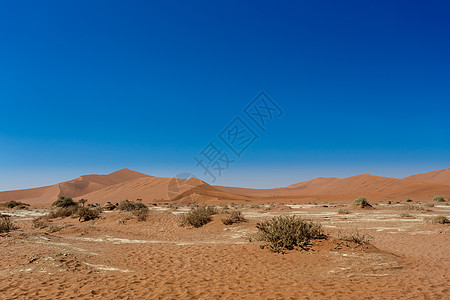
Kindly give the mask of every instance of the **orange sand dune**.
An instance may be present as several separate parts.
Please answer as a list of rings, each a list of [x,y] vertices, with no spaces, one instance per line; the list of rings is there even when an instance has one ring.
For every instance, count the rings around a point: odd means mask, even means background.
[[[278,202],[295,201],[300,202],[320,200],[333,201],[348,200],[354,197],[362,195],[367,196],[374,200],[403,200],[407,197],[417,200],[430,200],[437,194],[450,198],[450,182],[445,178],[450,178],[450,168],[423,174],[415,175],[403,179],[375,176],[367,174],[354,176],[346,178],[318,178],[293,184],[283,188],[265,189],[253,189],[217,186],[212,186],[198,179],[180,179],[157,177],[151,176],[126,169],[106,175],[84,175],[73,180],[50,186],[24,190],[0,192],[0,202],[5,202],[11,200],[21,201],[34,205],[49,205],[60,195],[71,196],[77,199],[86,198],[92,203],[118,202],[127,199],[133,200],[139,198],[146,202],[206,202],[210,203],[231,202]]]
[[[334,199],[353,197],[360,195],[371,196],[376,199],[412,197],[424,200],[430,200],[434,195],[441,194],[446,197],[450,196],[450,186],[442,184],[403,179],[399,179],[363,174],[342,179],[336,178],[325,178],[321,177],[311,180],[290,185],[285,188],[263,189],[252,189],[218,186],[218,188],[224,191],[250,196],[291,198],[295,199],[301,196],[310,195],[322,196],[326,198],[330,197]],[[438,177],[444,178],[442,175]]]
[[[446,168],[448,169],[444,169],[425,173],[421,174],[414,175],[404,178],[406,180],[411,180],[425,182],[431,183],[438,184],[450,185],[450,168]]]
[[[125,199],[133,200],[136,199],[141,199],[145,202],[174,202],[178,203],[183,202],[187,203],[192,202],[210,202],[233,201],[246,201],[256,200],[252,197],[234,194],[220,190],[198,179],[193,178],[189,179],[182,179],[158,177],[145,177],[117,184],[83,195],[83,198],[87,198],[91,203],[119,202]]]
[[[22,190],[0,192],[0,202],[4,202],[13,200],[20,201],[34,205],[48,205],[55,201],[58,196],[61,195],[75,197],[80,196],[85,194],[108,186],[142,177],[151,177],[151,176],[127,169],[123,169],[107,175],[87,175],[81,176],[73,180],[49,186]]]

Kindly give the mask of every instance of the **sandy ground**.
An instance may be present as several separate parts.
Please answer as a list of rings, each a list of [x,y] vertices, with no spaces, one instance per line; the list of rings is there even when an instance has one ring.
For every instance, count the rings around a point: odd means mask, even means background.
[[[450,218],[450,206],[432,206],[429,211],[402,211],[395,205],[379,205],[374,209],[364,210],[350,209],[350,214],[337,214],[342,205],[308,205],[244,207],[232,208],[241,210],[249,222],[227,226],[222,224],[220,215],[215,215],[212,222],[199,229],[182,228],[177,225],[178,215],[187,209],[153,208],[147,221],[139,222],[135,218],[128,219],[128,212],[104,212],[101,219],[82,223],[70,218],[54,220],[51,229],[33,229],[30,224],[33,217],[44,214],[45,210],[33,209],[28,211],[4,210],[0,212],[11,214],[21,229],[0,236],[0,299],[7,299],[390,299],[450,299],[450,225],[425,225],[422,218],[432,215],[445,215]],[[310,252],[291,251],[287,254],[276,254],[260,247],[261,242],[248,242],[247,237],[256,231],[255,225],[258,221],[280,214],[294,214],[321,222],[331,238],[315,241]],[[372,246],[362,247],[336,239],[339,232],[350,232],[356,230],[373,236]],[[412,217],[403,218],[398,215],[403,212],[411,213]]]

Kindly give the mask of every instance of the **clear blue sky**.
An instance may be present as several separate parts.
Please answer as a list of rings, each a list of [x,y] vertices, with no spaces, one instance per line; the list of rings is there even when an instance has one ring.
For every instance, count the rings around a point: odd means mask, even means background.
[[[180,172],[190,172],[208,181],[192,159],[212,140],[226,151],[218,136],[236,116],[246,117],[242,110],[262,90],[266,91],[285,113],[270,122],[265,133],[253,126],[258,137],[214,184],[256,187],[282,186],[319,176],[343,177],[363,173],[396,177],[450,167],[450,4],[445,1],[81,1],[5,1],[0,3],[0,191],[51,184],[89,173],[108,173],[124,167],[159,176],[173,176]]]

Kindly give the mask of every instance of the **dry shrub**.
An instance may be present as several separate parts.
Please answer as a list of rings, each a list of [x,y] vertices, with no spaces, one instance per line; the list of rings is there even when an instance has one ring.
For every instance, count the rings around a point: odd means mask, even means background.
[[[132,212],[133,215],[136,216],[138,221],[146,221],[149,213],[149,209],[148,206],[138,201],[136,202],[131,201],[127,200],[123,200],[118,206],[118,210],[119,209],[123,211],[127,211]]]
[[[232,211],[229,215],[221,219],[222,223],[226,225],[231,225],[237,223],[245,222],[247,221],[244,217],[241,211]]]
[[[414,216],[408,213],[400,213],[399,216],[403,218],[414,218]]]
[[[71,197],[59,196],[57,200],[51,206],[63,208],[71,207],[75,207],[78,205]]]
[[[440,195],[436,196],[433,198],[433,201],[440,202],[445,202],[445,200],[443,196],[438,196]]]
[[[77,206],[69,206],[67,207],[60,207],[56,209],[54,209],[47,215],[48,219],[60,218],[64,218],[72,216],[75,216],[76,213],[78,208]]]
[[[179,225],[183,227],[190,226],[197,228],[204,226],[212,220],[211,216],[218,213],[217,209],[213,206],[207,206],[203,205],[203,206],[194,207],[187,213],[180,216],[178,221]]]
[[[373,237],[367,234],[362,234],[357,230],[353,231],[355,232],[346,233],[344,234],[340,232],[339,231],[338,238],[345,241],[354,242],[360,245],[365,245],[369,244],[372,239],[373,241]]]
[[[104,204],[102,208],[104,209],[102,210],[112,210],[116,209],[117,205],[110,203],[112,202],[106,202],[108,203]]]
[[[261,205],[257,204],[252,204],[251,203],[250,208],[255,209],[261,208]]]
[[[365,197],[358,197],[358,198],[354,200],[352,204],[353,206],[363,208],[372,207],[372,206],[367,200]]]
[[[265,221],[257,223],[256,227],[258,231],[257,235],[255,236],[256,240],[263,241],[267,243],[261,247],[268,247],[271,251],[284,253],[288,250],[299,249],[308,249],[306,248],[310,243],[311,239],[325,238],[323,230],[320,224],[314,222],[306,221],[296,216],[277,216]]]
[[[80,222],[87,221],[95,219],[99,217],[101,212],[101,209],[97,208],[85,207],[71,206],[67,206],[69,207],[61,207],[53,210],[46,216],[48,220],[49,219],[60,218],[64,218],[69,217],[78,218]]]
[[[443,224],[450,223],[450,220],[446,217],[442,215],[437,215],[439,216],[426,217],[425,216],[424,221],[425,223],[436,224]]]
[[[420,205],[410,204],[403,204],[398,207],[398,209],[403,210],[411,210],[422,211],[426,210]]]
[[[30,206],[29,204],[12,200],[13,201],[9,201],[5,203],[4,202],[4,206],[8,208],[14,208],[18,207],[22,209],[26,208],[26,207]]]
[[[32,227],[38,229],[42,229],[47,228],[50,224],[48,215],[43,215],[45,216],[40,216],[33,219],[32,222]]]
[[[128,201],[130,200],[123,200],[125,201],[120,202],[118,206],[118,209],[124,211],[133,211],[148,208],[146,205],[140,202]]]
[[[79,219],[80,222],[92,220],[98,218],[100,218],[99,217],[101,213],[101,209],[99,208],[79,207],[78,208],[76,212],[76,215]]]
[[[348,209],[344,209],[342,208],[338,210],[338,214],[350,214],[350,211]]]
[[[146,205],[142,204],[145,206],[140,206],[140,208],[133,211],[132,212],[133,215],[136,216],[138,221],[146,221],[148,217],[149,213],[149,209]]]
[[[13,223],[9,215],[6,215],[0,214],[0,233],[3,233],[18,229],[18,226]]]

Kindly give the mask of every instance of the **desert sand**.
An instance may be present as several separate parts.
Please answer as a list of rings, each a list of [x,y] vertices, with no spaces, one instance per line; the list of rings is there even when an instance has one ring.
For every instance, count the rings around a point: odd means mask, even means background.
[[[86,191],[84,195],[75,195],[89,199],[90,203],[140,198],[151,208],[147,221],[138,221],[131,213],[123,211],[104,211],[98,219],[82,222],[70,217],[52,219],[49,227],[41,229],[32,228],[32,219],[47,213],[50,208],[42,204],[51,203],[61,191],[61,184],[45,188],[0,193],[2,201],[15,195],[17,201],[28,199],[33,206],[27,209],[1,209],[0,213],[9,215],[20,228],[0,235],[0,299],[448,299],[450,295],[450,255],[450,224],[428,224],[423,221],[428,217],[440,215],[450,218],[450,207],[447,202],[431,204],[430,196],[442,193],[446,198],[450,193],[450,187],[434,176],[399,179],[363,175],[342,179],[319,179],[278,189],[264,190],[213,187],[197,179],[183,180],[177,183],[178,196],[169,197],[162,192],[171,184],[171,179],[154,177],[123,169],[115,178],[82,176],[80,186],[70,181],[70,191]],[[249,239],[256,231],[256,223],[278,215],[294,215],[321,223],[327,235],[326,239],[313,240],[310,251],[291,250],[285,254],[275,253],[260,247],[262,243]],[[178,217],[190,209],[187,205],[190,200],[212,204],[221,203],[222,214],[214,215],[211,222],[200,228],[187,228],[178,226]],[[232,210],[240,210],[248,222],[224,226],[220,219]],[[357,231],[372,237],[369,245],[341,240],[342,234]],[[360,209],[349,206],[355,194],[367,196],[374,208]],[[425,208],[420,210],[408,209],[403,197],[407,195],[414,196],[412,204]],[[269,195],[274,191],[280,191],[277,197]]]

